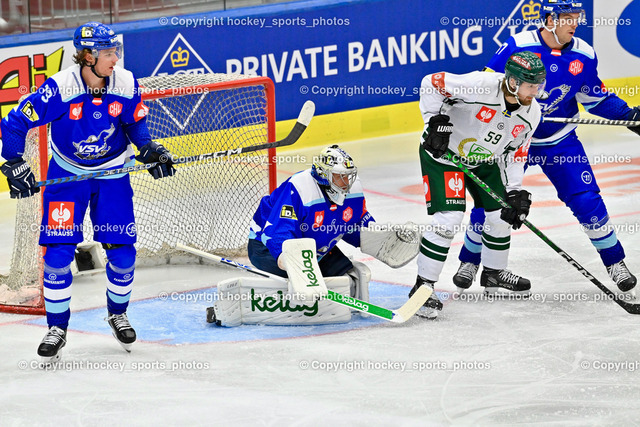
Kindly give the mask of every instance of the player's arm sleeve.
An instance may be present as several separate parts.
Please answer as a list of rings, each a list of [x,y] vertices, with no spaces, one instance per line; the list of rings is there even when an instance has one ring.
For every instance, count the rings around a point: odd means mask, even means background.
[[[614,120],[627,120],[631,114],[632,110],[625,101],[612,92],[607,91],[605,86],[597,74],[597,58],[595,56],[585,71],[587,73],[585,83],[581,89],[576,95],[576,100],[581,103],[588,112],[607,119]]]
[[[360,231],[362,227],[367,227],[371,223],[375,222],[375,220],[371,214],[366,208],[366,203],[363,197],[363,211],[361,219],[357,225],[352,228],[349,232],[344,235],[342,240],[355,247],[360,247]]]
[[[480,72],[459,75],[445,72],[440,72],[425,76],[421,83],[420,108],[423,118],[424,123],[428,123],[430,118],[435,115],[440,114],[443,103],[446,99],[453,103],[460,101],[474,102],[477,94],[469,88],[478,87],[481,83]]]
[[[130,142],[134,144],[138,149],[152,141],[152,139],[146,123],[146,118],[148,111],[148,107],[143,102],[141,98],[141,91],[137,80],[135,80],[135,86],[132,98],[127,103],[127,107],[121,117],[123,128]]]
[[[24,99],[4,117],[0,123],[0,131],[3,136],[2,157],[8,160],[24,156],[25,142],[28,131],[33,128],[49,123],[68,113],[66,106],[62,103],[60,93],[57,85],[53,79],[48,79],[38,90]]]
[[[500,47],[489,61],[485,67],[483,71],[496,72],[504,73],[505,69],[506,62],[516,49],[515,40],[511,38]]]
[[[294,185],[289,182],[286,182],[277,200],[273,202],[273,207],[263,229],[263,242],[276,261],[282,253],[282,246],[284,241],[289,239],[302,238],[303,234],[302,225],[306,216],[306,211],[299,194]]]
[[[506,156],[506,165],[505,170],[506,180],[505,187],[507,192],[514,190],[518,190],[522,189],[522,184],[524,176],[527,159],[532,137],[540,123],[541,119],[541,114],[538,109],[538,113],[532,118],[532,128],[527,133],[523,135],[523,142],[515,152]]]

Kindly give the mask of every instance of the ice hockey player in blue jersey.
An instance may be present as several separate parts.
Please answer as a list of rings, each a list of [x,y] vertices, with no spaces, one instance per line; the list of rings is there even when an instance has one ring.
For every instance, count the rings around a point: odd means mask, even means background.
[[[619,120],[640,120],[640,107],[631,108],[621,99],[612,92],[607,92],[597,73],[597,57],[592,47],[575,35],[577,27],[586,22],[584,10],[580,2],[560,0],[544,0],[542,8],[546,25],[539,29],[516,34],[500,47],[488,64],[488,71],[503,72],[506,61],[515,52],[527,50],[538,54],[548,70],[546,92],[539,101],[542,107],[542,116],[571,118],[579,115],[578,103],[582,104],[588,112],[608,119]],[[528,165],[539,165],[556,189],[559,197],[572,211],[597,251],[611,278],[621,291],[630,291],[635,287],[637,280],[624,263],[625,253],[613,230],[607,210],[585,151],[575,132],[576,125],[542,122],[536,131],[529,150]],[[471,225],[466,233],[464,245],[459,257],[461,264],[453,280],[458,288],[465,289],[471,286],[478,270],[482,245],[481,240],[484,212],[475,208],[471,215]],[[640,135],[640,126],[629,129]],[[574,159],[574,161],[562,161],[562,159]]]
[[[357,175],[357,169],[351,157],[336,145],[322,149],[319,157],[314,162],[312,168],[297,173],[283,183],[270,195],[263,198],[252,220],[248,248],[250,260],[256,268],[284,277],[288,277],[280,259],[283,242],[289,239],[308,238],[315,240],[319,265],[323,276],[341,276],[353,268],[351,261],[335,246],[341,239],[355,247],[360,247],[360,229],[375,220],[367,210],[363,190]]]
[[[49,179],[132,165],[134,154],[131,143],[141,151],[137,158],[144,163],[161,162],[148,170],[156,178],[173,175],[174,170],[169,152],[162,146],[152,141],[146,123],[147,108],[142,102],[138,84],[132,73],[115,64],[122,58],[123,46],[112,29],[102,23],[90,22],[76,29],[73,41],[77,52],[73,59],[76,64],[47,79],[39,89],[24,99],[0,123],[3,139],[2,156],[7,160],[0,169],[8,179],[11,198],[29,197],[38,192],[30,165],[23,159],[26,135],[30,128],[50,123],[51,158],[48,169]],[[39,244],[47,248],[44,257],[44,296],[49,330],[38,348],[38,354],[45,360],[59,359],[59,351],[66,343],[66,332],[69,320],[72,276],[70,268],[77,244],[83,241],[83,220],[88,206],[93,227],[94,240],[101,243],[107,254],[106,274],[108,278],[107,293],[108,322],[117,340],[127,350],[136,339],[136,335],[127,318],[126,312],[131,293],[136,252],[134,246],[136,237],[133,208],[133,194],[128,175],[115,175],[102,178],[72,182],[48,186],[43,195],[43,214]]]

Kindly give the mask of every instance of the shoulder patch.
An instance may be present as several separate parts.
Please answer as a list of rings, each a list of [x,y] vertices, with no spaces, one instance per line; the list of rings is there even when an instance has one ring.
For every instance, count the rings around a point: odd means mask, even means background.
[[[595,59],[595,51],[592,46],[591,46],[586,42],[578,37],[574,37],[574,44],[572,48],[573,52],[581,53],[591,59]]]
[[[293,206],[287,205],[283,205],[280,212],[280,218],[290,219],[294,220],[298,220],[294,210]]]
[[[32,122],[35,122],[39,120],[39,117],[30,101],[27,101],[23,106],[20,111],[26,118]]]

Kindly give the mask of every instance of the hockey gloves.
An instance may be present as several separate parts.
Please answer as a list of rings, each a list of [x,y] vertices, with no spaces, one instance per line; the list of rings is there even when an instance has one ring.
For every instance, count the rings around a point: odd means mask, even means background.
[[[640,121],[640,107],[636,106],[632,110],[629,116],[628,120],[633,121]],[[639,135],[640,135],[640,126],[636,126],[632,127],[628,127],[628,129]]]
[[[35,178],[28,163],[23,160],[23,158],[19,157],[7,161],[0,167],[0,171],[7,177],[10,191],[10,197],[18,199],[29,197],[40,191],[40,188],[36,186]]]
[[[152,163],[158,163],[157,165],[148,169],[149,173],[156,179],[162,178],[168,176],[173,176],[175,173],[174,163],[170,153],[165,147],[155,142],[152,142],[145,145],[140,148],[140,153],[135,159],[145,164]]]
[[[453,125],[449,122],[450,118],[446,115],[439,114],[431,117],[429,121],[427,130],[423,135],[423,140],[422,145],[425,150],[432,154],[434,158],[440,158],[447,152],[450,136],[452,132]]]
[[[511,206],[508,208],[502,208],[501,213],[501,219],[510,224],[511,224],[513,229],[519,229],[529,213],[531,204],[531,193],[525,190],[513,190],[508,192],[506,202]]]

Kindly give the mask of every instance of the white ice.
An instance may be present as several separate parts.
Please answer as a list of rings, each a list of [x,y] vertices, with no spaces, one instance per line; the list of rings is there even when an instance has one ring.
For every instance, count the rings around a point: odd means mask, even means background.
[[[528,300],[483,300],[480,286],[476,282],[462,300],[447,300],[441,316],[435,321],[414,318],[402,325],[375,323],[340,332],[328,332],[295,338],[272,339],[274,327],[256,327],[258,339],[175,345],[175,338],[216,337],[220,329],[204,321],[205,301],[175,303],[181,292],[214,286],[219,280],[243,273],[223,267],[189,266],[137,269],[130,319],[140,338],[128,355],[110,335],[105,321],[105,276],[80,277],[73,283],[72,322],[59,371],[39,369],[36,349],[45,332],[41,317],[0,313],[0,425],[265,425],[616,425],[637,425],[639,417],[640,318],[629,314],[611,301],[595,301],[604,294],[530,231],[521,229],[512,237],[510,269],[532,280],[533,296]],[[417,149],[418,133],[341,144],[356,160],[370,210],[380,223],[429,222],[424,206]],[[640,140],[625,128],[583,126],[579,130],[591,159],[603,154],[633,160],[625,164],[607,162],[594,167],[605,201],[627,254],[627,265],[640,275],[639,244]],[[525,183],[532,192],[536,203],[528,219],[605,284],[616,291],[596,253],[568,209],[556,202],[555,192],[538,168],[528,170]],[[395,271],[345,245],[342,249],[371,266],[374,280],[405,295],[416,278],[415,262]],[[0,270],[8,269],[14,201],[0,199]],[[457,258],[463,235],[458,233],[436,290],[444,296],[455,290],[450,278],[458,267]],[[279,182],[307,164],[282,164]],[[312,157],[315,150],[281,152]],[[170,296],[165,302],[158,299],[163,291]],[[396,308],[405,297],[393,300]]]

